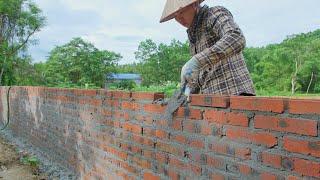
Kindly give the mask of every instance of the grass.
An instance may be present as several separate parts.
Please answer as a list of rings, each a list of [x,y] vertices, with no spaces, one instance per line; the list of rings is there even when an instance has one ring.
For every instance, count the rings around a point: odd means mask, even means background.
[[[180,87],[179,83],[169,81],[169,82],[164,83],[160,85],[156,85],[144,86],[136,85],[130,88],[120,87],[121,88],[113,86],[108,87],[108,89],[115,90],[126,90],[136,92],[161,92],[165,93],[166,97],[171,97],[175,91],[179,89]]]
[[[38,166],[40,162],[38,158],[34,156],[25,156],[21,158],[21,162],[26,165],[28,165],[32,167],[38,167]]]

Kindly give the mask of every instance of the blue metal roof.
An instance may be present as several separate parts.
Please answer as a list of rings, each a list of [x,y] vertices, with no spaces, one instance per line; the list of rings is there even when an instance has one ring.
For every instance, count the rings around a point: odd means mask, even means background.
[[[140,80],[142,79],[140,74],[123,73],[116,74],[112,73],[114,74],[110,74],[108,77],[112,79],[121,80]]]

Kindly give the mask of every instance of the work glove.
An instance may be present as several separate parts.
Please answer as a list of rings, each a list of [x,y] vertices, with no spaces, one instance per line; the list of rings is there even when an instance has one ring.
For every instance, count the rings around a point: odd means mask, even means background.
[[[198,60],[197,59],[193,57],[184,65],[181,71],[181,84],[182,88],[189,87],[191,91],[191,93],[195,93],[194,92],[198,87],[198,81],[200,68],[200,64]]]

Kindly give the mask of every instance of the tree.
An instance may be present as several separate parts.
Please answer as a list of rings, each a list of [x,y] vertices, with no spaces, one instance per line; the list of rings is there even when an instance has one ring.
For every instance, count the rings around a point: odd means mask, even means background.
[[[42,72],[39,69],[39,64],[32,64],[31,61],[31,57],[29,56],[18,57],[14,69],[12,69],[14,77],[15,84],[21,86],[36,86],[45,85],[45,82],[42,76]]]
[[[137,63],[134,63],[130,64],[118,65],[116,68],[116,73],[132,73],[136,74],[139,73],[138,68],[139,65],[141,65]]]
[[[309,93],[310,92],[320,92],[320,79],[318,78],[319,74],[320,66],[320,30],[308,33],[290,36],[280,44],[275,44],[260,48],[246,48],[244,55],[256,88],[259,90],[264,90],[270,92],[277,92],[282,91],[287,92],[291,91],[291,95],[297,92],[297,91]]]
[[[138,49],[139,50],[135,52],[135,56],[137,60],[139,60],[143,62],[146,61],[152,57],[153,55],[158,53],[157,48],[157,44],[150,39],[146,39],[145,41],[140,42]]]
[[[45,77],[47,81],[49,86],[67,85],[74,86],[84,86],[87,84],[91,84],[98,87],[103,87],[104,83],[106,79],[106,75],[112,73],[110,72],[115,72],[115,66],[120,59],[122,58],[121,55],[113,52],[104,50],[102,51],[98,50],[94,45],[79,38],[75,38],[65,45],[54,48],[51,52],[48,60],[46,64]]]
[[[135,54],[136,54],[136,59],[141,61],[139,67],[138,65],[138,70],[142,75],[143,80],[143,84],[148,86],[154,84],[160,84],[164,83],[168,81],[172,81],[179,82],[180,80],[180,72],[183,65],[191,58],[189,50],[189,46],[187,42],[183,43],[173,39],[169,45],[163,44],[156,45],[152,40],[148,39],[140,43],[138,50]]]
[[[2,85],[4,80],[6,84],[13,84],[13,71],[14,67],[21,58],[18,57],[18,53],[25,51],[30,43],[32,43],[31,37],[37,32],[45,25],[45,17],[41,15],[41,10],[30,0],[2,0],[0,3],[0,68],[0,85]]]

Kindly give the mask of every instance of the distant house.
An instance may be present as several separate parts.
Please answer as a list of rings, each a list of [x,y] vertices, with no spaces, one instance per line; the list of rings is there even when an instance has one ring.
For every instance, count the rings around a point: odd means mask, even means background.
[[[106,82],[105,87],[107,87],[109,83],[119,82],[127,80],[131,80],[135,82],[138,85],[140,85],[142,81],[142,78],[140,74],[126,73],[112,73],[114,74],[107,75],[106,78]]]

